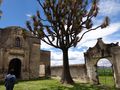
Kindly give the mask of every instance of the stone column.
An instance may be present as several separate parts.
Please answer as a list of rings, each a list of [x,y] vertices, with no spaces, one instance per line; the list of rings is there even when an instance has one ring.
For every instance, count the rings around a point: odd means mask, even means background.
[[[112,48],[111,52],[112,50],[112,58],[113,60],[112,59],[113,63],[114,74],[115,80],[115,84],[116,88],[120,88],[120,47],[116,47]]]
[[[97,73],[96,69],[97,69],[94,63],[94,61],[97,61],[95,60],[89,60],[88,62],[87,60],[86,66],[87,70],[87,74],[89,78],[89,82],[93,84],[98,84],[99,82],[98,78],[97,77]]]
[[[30,62],[30,79],[34,79],[39,77],[39,71],[40,57],[40,44],[34,44],[31,46],[31,50],[32,50],[30,54],[31,55]]]

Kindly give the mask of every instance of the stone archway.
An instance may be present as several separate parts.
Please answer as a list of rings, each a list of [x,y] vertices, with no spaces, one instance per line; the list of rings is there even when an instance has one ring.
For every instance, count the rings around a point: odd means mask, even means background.
[[[114,76],[114,72],[113,65],[110,60],[109,60],[105,58],[102,58],[98,60],[96,64],[97,68],[97,72],[99,84],[103,85],[110,86],[114,87],[115,83]]]
[[[115,86],[118,88],[120,88],[120,72],[119,68],[120,70],[120,64],[119,66],[120,62],[120,47],[117,42],[115,45],[114,43],[106,44],[102,41],[102,38],[99,38],[95,46],[91,48],[88,49],[86,53],[84,53],[84,54],[86,65],[88,78],[90,83],[96,84],[100,84],[99,83],[97,75],[96,64],[99,59],[104,58],[108,59],[112,63],[114,72]]]
[[[21,78],[21,60],[20,60],[16,58],[14,59],[12,59],[9,64],[8,73],[12,68],[14,71],[14,75],[15,73],[16,78],[19,78],[17,79]]]

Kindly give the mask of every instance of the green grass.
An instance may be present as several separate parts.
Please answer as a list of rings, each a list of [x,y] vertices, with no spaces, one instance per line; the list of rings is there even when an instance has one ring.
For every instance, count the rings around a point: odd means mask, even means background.
[[[114,85],[113,71],[112,68],[108,67],[110,68],[106,67],[102,67],[104,68],[98,68],[97,70],[99,77],[99,82],[103,85],[109,86],[113,87]]]
[[[112,87],[114,87],[114,81],[113,76],[99,76],[99,80],[101,84]]]
[[[87,84],[83,84],[77,83],[73,85],[63,85],[58,81],[60,80],[52,79],[47,79],[43,80],[38,80],[24,81],[20,81],[16,84],[15,85],[14,90],[116,90],[111,87],[101,86]],[[4,85],[0,85],[0,90],[5,90],[5,89]]]
[[[100,76],[113,76],[113,72],[112,68],[108,68],[104,67],[102,68],[98,68],[97,71]]]

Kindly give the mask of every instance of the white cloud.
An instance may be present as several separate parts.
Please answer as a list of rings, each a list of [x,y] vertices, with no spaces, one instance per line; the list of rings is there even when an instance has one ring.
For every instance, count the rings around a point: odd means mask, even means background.
[[[84,62],[83,52],[75,51],[74,52],[71,48],[69,51],[69,63],[72,64],[77,64],[75,63],[80,64],[80,63],[83,64]],[[62,63],[62,52],[52,51],[51,54],[51,61],[52,59],[51,65],[53,66],[58,65],[62,65],[63,61]]]
[[[51,54],[52,60],[56,61],[60,60],[58,61],[62,61],[62,52],[60,52],[56,50],[54,51],[52,51]]]
[[[83,46],[84,47],[91,47],[95,46],[95,45],[97,41],[97,39],[92,39],[94,40],[89,40],[85,42],[78,45],[78,49],[79,49]]]
[[[105,37],[112,34],[113,33],[117,32],[118,30],[120,30],[120,23],[113,23],[113,24],[110,24],[110,26],[104,29],[97,29],[97,30],[86,33],[82,40],[80,41],[80,43],[78,44],[78,48],[80,46],[81,47],[81,44],[83,47],[84,45],[88,47],[94,44],[92,44],[92,41],[94,41],[93,43],[95,43],[95,41],[97,38]],[[87,44],[86,43],[87,43]],[[89,43],[89,44],[88,43]],[[88,45],[87,45],[88,44]]]
[[[116,15],[120,13],[120,1],[118,0],[100,0],[99,5],[100,11],[99,11],[101,15],[107,16],[105,15],[109,16],[113,16]]]
[[[41,48],[43,49],[47,49],[48,50],[53,48],[53,47],[49,45],[42,41],[41,42]]]
[[[112,37],[105,37],[103,41],[106,43],[117,43],[117,41],[120,47],[120,38],[115,38],[115,39]]]
[[[85,62],[84,61],[83,52],[75,51],[71,50],[70,52],[69,50],[69,64],[84,64]],[[62,65],[63,64],[62,57],[62,52],[52,52],[52,53],[51,57],[52,55],[51,64],[53,66]]]
[[[26,14],[27,17],[31,18],[32,16],[32,14]]]
[[[83,60],[84,59],[83,56],[83,52],[73,50],[69,50],[69,54],[68,52],[69,56],[69,60]]]

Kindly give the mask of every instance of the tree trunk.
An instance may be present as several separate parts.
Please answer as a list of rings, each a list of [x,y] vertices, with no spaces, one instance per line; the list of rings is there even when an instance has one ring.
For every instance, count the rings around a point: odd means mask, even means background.
[[[63,51],[62,49],[63,55],[63,68],[61,80],[61,83],[72,84],[74,84],[74,80],[73,82],[70,72],[69,66],[68,53],[68,49],[64,49]]]

